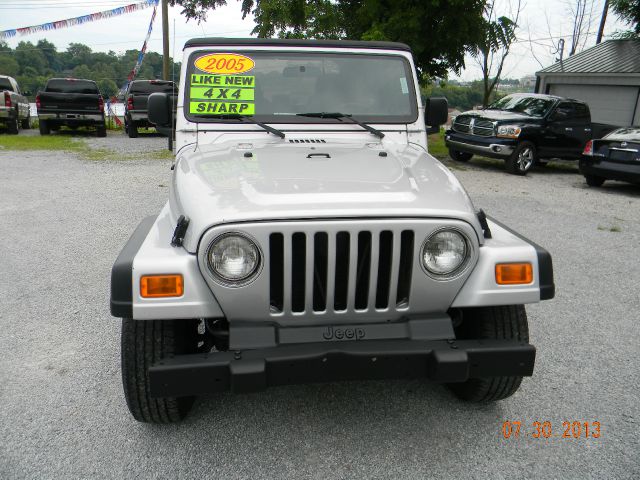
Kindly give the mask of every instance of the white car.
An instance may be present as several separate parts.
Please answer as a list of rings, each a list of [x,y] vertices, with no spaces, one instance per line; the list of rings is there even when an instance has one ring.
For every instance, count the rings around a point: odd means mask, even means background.
[[[143,220],[121,252],[112,269],[111,313],[122,318],[122,373],[128,407],[136,420],[158,423],[179,421],[186,415],[195,396],[228,390],[244,393],[282,384],[367,378],[421,377],[448,384],[460,398],[476,402],[504,399],[516,392],[523,377],[532,375],[536,350],[529,342],[525,305],[554,297],[552,262],[548,252],[477,210],[455,176],[427,152],[427,132],[446,122],[446,100],[432,99],[422,106],[412,55],[407,45],[383,42],[203,38],[187,41],[184,50],[175,136],[176,156],[169,199],[159,215]],[[172,101],[167,94],[155,93],[149,97],[149,120],[172,135]]]

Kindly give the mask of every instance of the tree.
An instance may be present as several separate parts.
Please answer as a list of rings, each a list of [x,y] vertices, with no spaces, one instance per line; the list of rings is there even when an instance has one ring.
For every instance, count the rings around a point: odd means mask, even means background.
[[[323,39],[381,40],[403,42],[411,46],[419,73],[427,77],[445,76],[450,69],[459,72],[464,65],[465,54],[475,48],[483,37],[482,17],[486,0],[272,0],[241,0],[241,11],[243,18],[252,13],[256,23],[253,33],[261,37],[285,37]],[[209,11],[226,4],[226,0],[171,0],[172,4],[182,6],[185,17],[202,21]]]
[[[620,32],[620,36],[630,38],[635,37],[640,39],[640,0],[610,0],[610,5],[612,9],[617,15],[631,26],[631,30],[624,32]]]
[[[105,98],[110,98],[114,96],[118,93],[119,88],[113,80],[109,79],[102,79],[97,81],[97,84],[100,91]]]
[[[473,54],[476,61],[481,68],[483,79],[483,106],[487,106],[494,91],[500,80],[505,61],[509,53],[511,45],[515,41],[517,24],[522,7],[521,0],[517,0],[515,7],[511,9],[511,14],[514,18],[513,20],[505,16],[498,16],[495,6],[495,0],[491,0],[487,4],[482,22],[484,37]]]
[[[7,75],[15,78],[18,74],[20,69],[18,63],[11,55],[0,52],[0,59],[1,71],[3,75]]]
[[[566,10],[568,15],[572,20],[572,32],[570,41],[569,56],[573,55],[584,48],[592,29],[595,18],[594,14],[595,0],[566,0]]]

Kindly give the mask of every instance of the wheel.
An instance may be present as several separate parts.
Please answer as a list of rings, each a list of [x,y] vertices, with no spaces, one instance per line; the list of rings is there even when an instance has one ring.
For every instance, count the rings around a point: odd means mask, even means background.
[[[8,132],[10,134],[18,134],[19,132],[19,123],[17,111],[14,116],[10,117],[7,124]]]
[[[453,160],[461,162],[466,162],[470,160],[472,158],[473,154],[452,149],[449,149],[449,155]]]
[[[101,125],[97,127],[96,132],[97,137],[106,137],[107,135],[106,131],[106,127],[105,125]]]
[[[606,179],[605,178],[593,175],[585,175],[585,179],[587,184],[590,186],[594,187],[598,187],[602,186]]]
[[[31,127],[31,125],[30,116],[27,116],[26,118],[22,120],[21,124],[21,128],[24,129],[30,129]]]
[[[512,154],[506,161],[507,172],[517,175],[526,175],[528,172],[537,161],[537,151],[535,145],[530,142],[520,142]]]
[[[129,138],[137,138],[138,136],[138,128],[135,122],[133,121],[129,121],[128,124],[127,131]]]
[[[190,411],[195,397],[163,398],[150,397],[148,371],[151,364],[165,357],[176,354],[195,353],[198,348],[198,320],[134,320],[125,318],[122,322],[121,343],[121,362],[123,386],[126,402],[130,412],[137,421],[151,423],[173,423],[182,420]]]
[[[41,135],[49,135],[50,133],[50,127],[46,120],[40,120],[39,123],[39,130]]]
[[[523,304],[506,306],[480,307],[463,311],[463,322],[456,332],[456,336],[460,338],[489,339],[512,339],[524,342],[529,342],[527,315]],[[489,402],[504,399],[514,394],[519,389],[523,376],[473,378],[461,383],[447,385],[456,396],[463,400],[473,402]]]

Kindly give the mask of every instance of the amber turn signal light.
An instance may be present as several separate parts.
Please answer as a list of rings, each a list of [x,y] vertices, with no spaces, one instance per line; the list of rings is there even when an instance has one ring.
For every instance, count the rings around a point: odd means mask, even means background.
[[[143,298],[174,297],[182,296],[184,292],[183,276],[179,274],[173,275],[154,275],[142,276],[140,282],[140,293]]]
[[[495,273],[496,283],[500,285],[531,284],[533,280],[533,274],[532,265],[529,263],[508,263],[506,264],[497,264],[495,268]]]

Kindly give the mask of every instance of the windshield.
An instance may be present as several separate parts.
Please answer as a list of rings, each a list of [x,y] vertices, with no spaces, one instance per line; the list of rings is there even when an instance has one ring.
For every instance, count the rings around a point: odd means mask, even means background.
[[[96,84],[94,82],[86,80],[64,79],[52,79],[48,81],[45,90],[46,92],[61,93],[91,94],[99,94]]]
[[[508,95],[490,105],[487,109],[492,110],[501,110],[527,114],[528,115],[538,117],[544,117],[554,103],[553,99],[529,96],[515,95]]]
[[[5,90],[13,91],[13,88],[8,78],[0,78],[0,91]]]
[[[138,81],[132,82],[131,87],[130,85],[129,93],[134,94],[149,94],[157,92],[166,93],[173,93],[175,87],[174,86],[173,82],[169,81],[147,80],[149,81]]]
[[[614,131],[603,137],[608,140],[631,141],[636,142],[640,141],[640,127],[629,127],[625,128],[622,128]]]
[[[322,118],[298,115],[314,112],[339,112],[350,115],[362,122],[383,123],[409,123],[417,120],[417,104],[410,64],[405,58],[395,55],[383,55],[332,53],[243,52],[239,54],[210,51],[200,51],[190,55],[184,101],[184,113],[189,120],[197,122],[218,122],[230,114],[249,115],[260,121],[270,123],[341,123],[350,121],[340,118]]]

